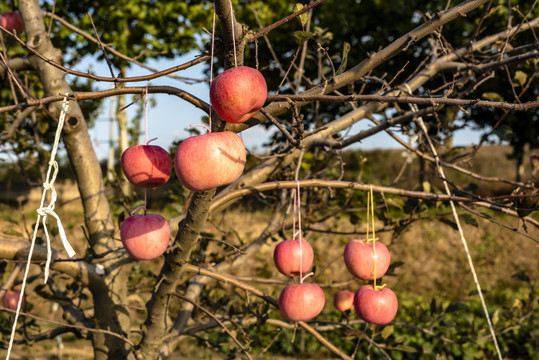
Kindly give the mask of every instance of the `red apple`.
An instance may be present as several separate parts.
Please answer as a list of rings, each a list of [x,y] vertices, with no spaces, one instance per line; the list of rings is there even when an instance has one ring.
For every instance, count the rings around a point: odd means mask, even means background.
[[[306,321],[314,318],[323,310],[325,303],[325,298],[323,290],[316,284],[291,284],[284,288],[279,298],[279,308],[282,316],[291,321]]]
[[[179,145],[175,157],[175,170],[178,178],[182,185],[192,191],[202,191],[229,184],[237,180],[242,173],[246,162],[246,152],[244,144],[242,140],[236,133],[226,131],[224,132],[217,132],[196,136],[189,137]]]
[[[14,311],[16,311],[19,300],[21,296],[21,292],[17,290],[7,290],[2,299],[2,303],[4,307]],[[24,295],[22,298],[22,302],[21,306],[25,305],[24,304],[25,298]]]
[[[262,74],[257,70],[253,68],[245,66],[241,66],[226,70],[213,80],[210,87],[210,98],[211,104],[216,113],[224,120],[230,123],[241,123],[246,121],[259,111],[266,101],[267,93],[267,84]]]
[[[343,312],[348,310],[352,308],[353,306],[355,293],[349,290],[341,290],[334,295],[334,305],[339,311]]]
[[[372,280],[375,278],[374,273],[374,251],[372,242],[366,243],[365,240],[351,240],[346,246],[344,252],[344,259],[347,269],[356,277],[366,280]],[[374,247],[376,251],[376,277],[377,279],[383,276],[389,267],[390,263],[390,254],[388,248],[382,243],[377,241]]]
[[[287,240],[281,242],[275,247],[273,257],[274,255],[274,262],[279,272],[287,276],[292,276],[300,274],[300,269],[304,275],[312,267],[314,254],[311,246],[306,240]],[[301,245],[301,252],[300,249],[300,243]],[[299,268],[301,263],[301,269]]]
[[[24,29],[23,23],[20,14],[17,12],[5,12],[0,18],[0,25],[6,29],[11,32],[16,32],[18,36],[19,35],[23,33]]]
[[[121,167],[128,180],[134,185],[149,188],[157,187],[165,184],[170,177],[172,170],[172,161],[170,155],[166,150],[159,146],[153,145],[136,145],[128,148],[124,151],[121,157]]]
[[[360,318],[367,322],[380,325],[384,325],[389,323],[395,318],[398,308],[398,301],[394,292],[386,287],[381,289],[375,290],[371,284],[362,286],[356,293],[354,300],[354,307],[357,314]]]
[[[127,218],[123,223],[121,227],[121,240],[124,247],[129,254],[134,258],[138,260],[150,260],[158,257],[164,253],[168,246],[170,235],[170,229],[167,221],[160,214],[149,214],[145,215],[133,215]]]

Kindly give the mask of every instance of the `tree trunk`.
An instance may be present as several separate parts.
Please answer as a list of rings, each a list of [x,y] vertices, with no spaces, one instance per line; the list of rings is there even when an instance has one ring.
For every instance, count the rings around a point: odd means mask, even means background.
[[[113,238],[114,228],[108,202],[105,195],[102,172],[90,138],[85,118],[77,102],[70,102],[63,131],[63,140],[76,178],[84,209],[85,223],[90,237],[89,241],[93,252],[99,254],[117,248]],[[118,254],[112,254],[94,261],[103,265],[105,269],[112,269],[99,279],[92,279],[89,284],[95,306],[95,328],[106,329],[125,336],[129,328],[129,320],[124,309],[119,306],[126,295],[127,285],[128,267],[113,266],[118,260]],[[48,36],[44,25],[42,11],[37,0],[19,1],[19,8],[27,34],[28,44],[45,57],[60,63],[62,62],[62,53],[54,47]],[[46,96],[73,93],[67,82],[63,71],[48,64],[35,56],[30,56],[29,61],[40,78]],[[116,337],[100,333],[93,333],[94,359],[121,359],[126,358],[129,350],[124,341]],[[57,117],[62,109],[59,102],[50,105],[50,112]]]

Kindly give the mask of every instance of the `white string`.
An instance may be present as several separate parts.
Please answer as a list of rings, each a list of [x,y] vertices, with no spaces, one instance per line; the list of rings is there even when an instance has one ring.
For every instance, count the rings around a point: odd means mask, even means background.
[[[210,70],[210,84],[212,83],[213,79],[213,73],[214,53],[214,49],[215,29],[216,15],[215,10],[215,6],[214,8],[213,15],[212,30],[211,49]],[[210,130],[209,130],[211,133],[212,117],[212,106],[211,101],[210,99],[209,116],[209,126]]]
[[[63,226],[59,217],[54,211],[57,195],[53,184],[56,178],[58,171],[58,165],[55,159],[66,114],[69,105],[66,94],[63,101],[62,108],[56,133],[45,181],[43,184],[44,189],[41,200],[40,207],[36,210],[38,215],[28,255],[26,267],[21,288],[21,295],[18,302],[12,329],[6,360],[8,360],[12,349],[17,324],[22,304],[21,300],[24,294],[33,252],[40,222],[42,222],[47,242],[47,259],[44,273],[44,283],[47,283],[52,254],[49,233],[47,227],[47,216],[53,216],[57,223],[60,238],[65,249],[69,257],[73,257],[75,252],[68,241]],[[48,191],[50,191],[50,201],[48,206],[44,206],[45,199]]]
[[[232,29],[233,47],[234,57],[235,63],[235,67],[237,67],[237,57],[236,48],[235,41],[236,43],[235,35],[235,31],[234,27],[235,27],[232,0],[230,0],[230,6],[231,12],[230,10]]]
[[[494,329],[489,315],[487,306],[483,296],[481,288],[473,262],[463,230],[461,226],[457,212],[453,201],[449,201],[452,212],[467,258],[482,306],[497,353],[499,359],[503,360]],[[440,164],[438,154],[431,141],[426,127],[421,116],[418,116],[417,121],[427,140],[431,151],[434,156],[437,169],[439,174],[442,179],[447,196],[452,194],[447,183],[444,170]],[[414,111],[418,111],[417,104],[410,104],[410,108]],[[406,82],[405,84],[410,94],[412,94],[412,90]]]

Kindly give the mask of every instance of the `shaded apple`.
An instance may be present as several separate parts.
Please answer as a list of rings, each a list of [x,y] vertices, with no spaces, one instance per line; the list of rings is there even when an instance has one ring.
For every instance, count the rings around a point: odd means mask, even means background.
[[[352,308],[354,304],[354,299],[355,293],[349,290],[342,290],[334,294],[334,305],[337,309],[338,310],[342,312],[352,309]]]
[[[354,300],[354,308],[358,316],[363,320],[370,323],[381,325],[387,324],[395,318],[398,308],[398,301],[394,292],[386,287],[375,290],[371,284],[362,286],[356,293]]]
[[[8,30],[8,31],[13,32],[15,31],[18,35],[22,34],[24,30],[24,26],[22,20],[22,19],[19,13],[15,11],[16,12],[9,12],[3,13],[1,17],[0,18],[0,25]]]
[[[2,299],[2,303],[4,307],[9,309],[15,311],[17,310],[17,306],[21,295],[21,292],[17,290],[7,290]],[[22,300],[21,308],[23,306],[24,306],[25,297],[23,295]]]
[[[291,321],[306,321],[314,318],[323,310],[325,303],[325,296],[323,291],[318,284],[292,284],[285,287],[281,293],[279,299],[279,308],[283,317]]]
[[[211,104],[216,113],[224,120],[231,123],[241,123],[246,121],[259,111],[266,101],[267,93],[267,84],[262,74],[257,70],[253,68],[245,66],[239,66],[225,71],[215,78],[212,82],[210,88],[210,98]]]
[[[344,252],[344,259],[347,269],[355,276],[361,279],[368,280],[374,280],[374,251],[372,242],[366,243],[366,240],[351,240],[346,246]],[[375,246],[376,254],[376,278],[378,279],[384,275],[389,267],[390,263],[390,254],[388,248],[381,242],[377,241]]]
[[[306,240],[287,240],[281,242],[275,247],[273,256],[274,258],[274,262],[279,272],[287,276],[300,275],[300,269],[304,275],[309,270],[310,270],[313,264],[313,260],[314,256],[312,247]]]
[[[138,260],[150,260],[158,257],[164,253],[168,246],[170,235],[170,230],[168,222],[159,214],[148,214],[144,215],[138,214],[129,217],[122,223],[120,235],[122,243],[127,252],[134,258]]]
[[[136,145],[128,148],[124,151],[121,157],[121,167],[128,180],[134,185],[149,188],[157,187],[165,184],[170,177],[172,170],[172,160],[170,155],[166,150],[159,146],[153,145]]]
[[[241,138],[235,132],[224,131],[189,137],[179,145],[175,157],[174,164],[177,177],[183,186],[192,191],[203,191],[232,183],[239,178],[243,171],[246,160],[246,152],[244,144]]]

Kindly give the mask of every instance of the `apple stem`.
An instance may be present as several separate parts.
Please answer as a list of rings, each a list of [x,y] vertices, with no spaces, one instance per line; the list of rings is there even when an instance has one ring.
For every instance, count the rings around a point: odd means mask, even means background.
[[[152,139],[146,141],[145,144],[145,145],[149,145],[149,143],[158,139],[157,136],[156,138],[152,138]]]
[[[302,284],[305,279],[310,276],[314,275],[314,272],[311,272],[309,273],[304,276],[300,278],[300,283]]]
[[[197,123],[195,124],[191,124],[190,127],[201,126],[207,129],[208,133],[211,133],[212,132],[210,127],[209,127],[205,124],[201,123]]]

